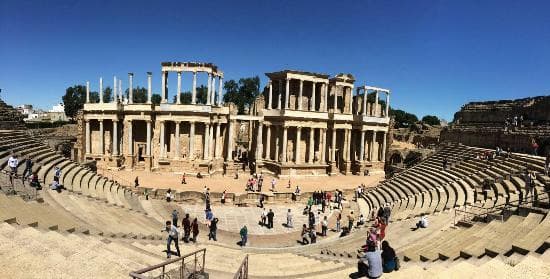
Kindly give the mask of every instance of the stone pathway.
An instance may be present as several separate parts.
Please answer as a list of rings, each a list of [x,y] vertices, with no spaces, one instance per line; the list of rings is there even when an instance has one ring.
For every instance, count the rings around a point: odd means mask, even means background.
[[[303,224],[308,224],[307,216],[302,214],[305,205],[301,204],[289,204],[285,205],[266,205],[266,210],[272,209],[274,213],[274,225],[273,229],[268,229],[267,227],[259,225],[262,209],[258,207],[240,207],[215,205],[211,207],[215,217],[219,218],[218,228],[226,231],[239,232],[243,225],[247,226],[249,234],[263,235],[272,234],[282,234],[301,230]],[[205,222],[204,204],[197,204],[185,206],[185,210],[192,216],[200,216],[201,222]],[[286,217],[288,208],[293,214],[294,228],[288,228],[282,225],[286,223]],[[325,214],[321,214],[321,218],[325,215],[330,218],[331,214],[327,209]]]

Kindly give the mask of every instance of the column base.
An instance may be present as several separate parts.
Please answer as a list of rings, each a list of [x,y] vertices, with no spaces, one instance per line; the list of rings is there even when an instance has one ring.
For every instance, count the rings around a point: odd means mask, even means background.
[[[124,164],[127,169],[133,169],[134,165],[134,157],[131,155],[125,155],[124,158]]]
[[[345,175],[351,175],[352,173],[352,161],[344,161],[343,164],[343,168],[344,166],[343,170]]]
[[[334,176],[339,174],[340,171],[339,170],[336,165],[336,162],[332,161],[331,163],[330,161],[329,168],[329,173],[327,173],[331,176]]]
[[[148,171],[151,171],[152,165],[152,157],[150,156],[144,156],[143,159],[144,157],[144,162],[145,164],[144,169]]]

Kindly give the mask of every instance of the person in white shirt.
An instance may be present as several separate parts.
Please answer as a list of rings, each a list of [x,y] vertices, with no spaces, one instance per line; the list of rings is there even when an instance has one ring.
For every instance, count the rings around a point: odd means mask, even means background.
[[[286,225],[288,228],[292,228],[293,227],[293,223],[291,209],[288,209],[287,216],[287,223]]]
[[[160,232],[165,231],[168,233],[167,242],[167,258],[170,258],[172,253],[171,250],[171,242],[174,241],[176,247],[177,255],[179,258],[181,256],[179,247],[178,238],[178,230],[176,226],[172,224],[171,223],[170,221],[166,221],[166,225],[165,229]]]
[[[17,155],[12,155],[8,160],[8,166],[11,168],[12,174],[16,174],[18,163]]]
[[[418,228],[427,228],[428,226],[428,219],[426,215],[424,214],[422,214],[418,223],[416,225],[418,230]]]

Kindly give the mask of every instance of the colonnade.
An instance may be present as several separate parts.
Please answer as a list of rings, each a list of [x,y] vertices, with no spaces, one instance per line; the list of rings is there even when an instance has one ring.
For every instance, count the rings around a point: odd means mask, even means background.
[[[112,98],[111,103],[121,103],[124,101],[124,97],[122,87],[122,80],[118,79],[115,75],[113,79]],[[152,104],[152,72],[147,72],[147,104]],[[129,104],[133,104],[133,81],[134,73],[128,73],[128,90],[129,92],[127,100]],[[101,104],[105,103],[104,96],[103,79],[104,78],[100,77],[99,82],[99,88],[98,92],[99,102]],[[90,92],[90,82],[86,80],[86,103],[91,103]]]
[[[207,72],[208,76],[207,81],[207,94],[206,105],[221,105],[221,95],[223,87],[223,75],[213,72]],[[169,71],[162,71],[161,91],[161,103],[168,103],[168,75]],[[201,71],[192,71],[193,76],[191,92],[191,104],[197,104],[197,73]],[[177,81],[176,104],[181,104],[182,74],[185,72],[181,71],[177,71]],[[218,89],[216,92],[216,78],[218,81]]]
[[[276,109],[283,109],[281,108],[289,109],[290,103],[290,84],[291,80],[299,80],[299,90],[297,98],[297,107],[291,109],[310,111],[322,111],[327,112],[328,108],[327,106],[328,102],[328,82],[321,82],[303,79],[296,79],[286,78],[285,80],[284,93],[283,90],[283,79],[278,80],[278,88],[279,90],[277,96],[278,97]],[[304,93],[304,82],[311,83],[311,88],[309,106],[306,108],[303,107],[303,103],[302,101]],[[275,109],[273,97],[273,81],[269,78],[268,85],[268,94],[267,109]],[[317,96],[321,101],[319,107],[317,110],[316,101]],[[321,89],[317,91],[317,84],[321,84]],[[284,101],[282,99],[284,95]]]

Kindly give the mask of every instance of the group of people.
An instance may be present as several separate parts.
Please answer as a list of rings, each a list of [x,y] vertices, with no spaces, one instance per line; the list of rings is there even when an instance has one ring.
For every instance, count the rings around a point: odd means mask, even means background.
[[[261,192],[262,190],[263,183],[264,179],[262,174],[259,175],[255,174],[254,174],[247,180],[246,187],[246,191],[257,192]]]
[[[179,246],[179,242],[180,228],[178,225],[179,213],[175,208],[172,212],[172,221],[166,221],[165,228],[160,232],[164,231],[168,233],[167,238],[167,258],[170,258],[172,254],[171,249],[171,243],[174,242],[176,248],[177,256],[179,257],[181,256]],[[189,214],[186,214],[184,218],[181,220],[181,224],[184,233],[181,240],[188,244],[191,241],[195,243],[197,239],[199,232],[198,220],[195,218],[191,221]],[[190,238],[192,232],[192,236],[190,240]],[[215,239],[215,235],[214,233],[214,241]],[[209,238],[210,240],[210,233]]]
[[[29,183],[29,185],[37,190],[42,190],[42,186],[40,182],[39,177],[36,171],[33,171],[34,161],[29,157],[24,159],[25,168],[22,174],[21,178],[23,185],[27,180]],[[9,175],[9,180],[12,187],[13,187],[13,179],[18,177],[17,170],[19,166],[19,160],[17,154],[12,154],[8,159],[8,167],[10,168]],[[58,166],[54,166],[54,175],[53,180],[50,185],[50,189],[55,191],[60,192],[65,189],[60,182],[61,174],[61,170]]]

